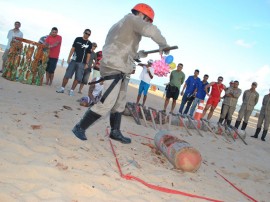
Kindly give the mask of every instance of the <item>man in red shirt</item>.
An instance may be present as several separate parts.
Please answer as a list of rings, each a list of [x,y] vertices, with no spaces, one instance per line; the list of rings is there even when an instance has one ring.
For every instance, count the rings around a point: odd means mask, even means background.
[[[51,85],[54,77],[54,72],[56,68],[59,56],[62,39],[63,38],[59,35],[58,34],[58,29],[55,27],[53,27],[51,31],[49,36],[46,39],[44,43],[46,45],[50,48],[49,59],[47,64],[46,73],[46,85]]]
[[[202,114],[203,118],[210,107],[211,107],[210,111],[207,117],[207,120],[210,120],[212,116],[215,109],[220,101],[220,96],[222,92],[222,91],[226,89],[226,87],[223,83],[222,85],[223,77],[219,76],[218,78],[218,82],[212,82],[209,84],[205,86],[205,89],[206,93],[209,97],[207,101],[206,105],[203,111],[203,116]],[[209,87],[213,87],[211,89],[211,94],[209,94],[208,89]]]

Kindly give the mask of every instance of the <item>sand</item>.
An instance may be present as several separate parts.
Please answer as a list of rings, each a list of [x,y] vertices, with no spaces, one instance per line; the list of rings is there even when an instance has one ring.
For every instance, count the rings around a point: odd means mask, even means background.
[[[38,86],[22,84],[18,82],[8,81],[0,76],[0,153],[0,201],[68,201],[72,202],[97,201],[202,201],[205,200],[174,194],[166,193],[151,189],[138,182],[121,178],[115,160],[106,131],[109,124],[108,117],[98,122],[87,130],[88,141],[81,141],[75,137],[71,131],[72,127],[80,120],[87,108],[79,106],[77,100],[82,96],[76,92],[73,98],[66,93],[58,95],[55,91],[61,84],[65,69],[58,66],[53,86]],[[188,142],[201,153],[203,161],[199,170],[195,173],[185,173],[174,169],[173,167],[163,155],[158,155],[149,147],[154,141],[142,137],[129,135],[133,133],[153,139],[158,130],[153,129],[149,121],[149,127],[137,125],[131,117],[123,116],[122,127],[123,134],[132,138],[132,143],[127,145],[112,141],[120,164],[124,174],[131,174],[151,184],[188,193],[224,201],[249,201],[245,196],[236,190],[216,173],[216,171],[222,175],[247,194],[259,201],[269,201],[270,195],[270,157],[269,133],[266,138],[266,142],[248,137],[254,133],[257,119],[252,117],[250,125],[247,130],[247,147],[239,139],[228,144],[223,137],[214,138],[210,132],[202,132],[205,137],[200,137],[195,130],[191,130],[192,136],[188,135],[184,128],[171,126],[169,133]],[[164,100],[160,91],[150,91],[146,105],[159,109],[163,108]],[[128,101],[135,101],[137,93],[137,86],[130,85],[128,91]],[[161,128],[169,130],[167,124]],[[87,86],[82,91],[87,94]],[[175,109],[179,110],[179,101]],[[72,85],[70,80],[67,89]],[[220,115],[217,109],[215,116]],[[212,117],[215,122],[217,117]]]

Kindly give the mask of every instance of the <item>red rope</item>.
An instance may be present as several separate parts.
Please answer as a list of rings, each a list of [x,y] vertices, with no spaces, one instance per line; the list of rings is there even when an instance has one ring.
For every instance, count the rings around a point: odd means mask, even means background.
[[[136,134],[129,132],[126,131],[126,133],[130,134],[130,135],[142,137],[150,140],[154,140],[155,139],[144,136]]]
[[[116,155],[116,153],[111,140],[110,138],[109,140],[113,155],[114,155],[118,169],[119,172],[121,177],[127,180],[134,180],[141,183],[146,186],[150,188],[158,191],[167,193],[176,194],[187,196],[189,197],[203,199],[209,201],[218,202],[222,202],[219,200],[213,199],[201,196],[191,194],[175,190],[162,187],[151,184],[148,183],[132,175],[126,174],[128,175],[124,175],[121,168],[120,164]],[[108,130],[106,130],[107,134],[108,136]],[[134,136],[140,136],[138,135],[134,134],[136,135]]]
[[[257,202],[257,200],[247,194],[241,190],[228,180],[216,171],[215,172],[227,182],[238,191],[251,200],[255,202]]]

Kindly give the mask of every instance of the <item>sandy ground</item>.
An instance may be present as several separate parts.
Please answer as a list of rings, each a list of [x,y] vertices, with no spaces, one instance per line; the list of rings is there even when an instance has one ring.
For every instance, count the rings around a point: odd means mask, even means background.
[[[72,134],[71,129],[80,119],[86,110],[75,101],[81,97],[77,92],[73,98],[66,94],[58,94],[54,91],[60,86],[64,73],[64,69],[58,66],[52,87],[28,85],[10,81],[0,77],[0,152],[0,201],[68,201],[72,202],[97,201],[202,201],[205,200],[180,195],[161,192],[149,188],[138,182],[121,178],[106,133],[106,128],[109,124],[108,117],[99,121],[87,130],[88,141],[81,141]],[[201,153],[203,161],[199,170],[195,173],[186,173],[175,170],[164,156],[155,154],[147,144],[154,144],[152,140],[141,137],[130,135],[130,132],[147,137],[153,138],[158,131],[153,129],[149,121],[149,127],[137,125],[131,117],[123,116],[122,127],[123,135],[132,137],[132,144],[126,145],[112,141],[119,161],[124,174],[131,174],[151,184],[214,199],[233,202],[238,201],[249,201],[245,196],[236,190],[216,173],[215,170],[222,175],[247,194],[259,201],[269,201],[270,195],[270,158],[269,133],[266,138],[266,142],[248,137],[254,133],[257,119],[253,117],[247,130],[246,146],[239,139],[234,142],[228,143],[220,135],[217,140],[210,132],[203,132],[204,137],[200,137],[195,130],[191,130],[192,136],[188,135],[184,128],[172,126],[168,132],[188,142]],[[164,104],[163,93],[150,91],[146,104],[157,109],[162,109]],[[128,101],[135,101],[137,94],[137,86],[130,85],[128,92]],[[66,88],[69,89],[71,85],[71,80]],[[179,110],[179,101],[175,109]],[[162,129],[168,129],[167,123]],[[220,115],[217,109],[215,116]],[[213,121],[217,121],[217,117],[213,117]],[[82,90],[86,94],[87,88]]]

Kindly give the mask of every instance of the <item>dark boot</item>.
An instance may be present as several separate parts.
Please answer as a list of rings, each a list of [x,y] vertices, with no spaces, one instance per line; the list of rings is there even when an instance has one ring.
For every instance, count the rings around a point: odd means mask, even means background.
[[[265,141],[265,138],[267,134],[268,130],[263,130],[262,136],[261,139],[263,141]]]
[[[227,120],[227,126],[229,126],[230,128],[231,122],[233,120]]]
[[[236,121],[235,124],[235,128],[237,128],[238,130],[238,128],[241,123],[241,121]]]
[[[247,126],[247,124],[248,123],[244,122],[242,124],[241,130],[245,130]]]
[[[224,120],[224,118],[220,118],[219,121],[220,124],[222,124]]]
[[[85,133],[85,130],[97,120],[101,117],[100,115],[95,113],[96,112],[91,111],[91,109],[88,109],[84,115],[84,116],[79,123],[76,124],[72,130],[76,137],[82,140],[87,140]]]
[[[258,136],[261,130],[261,128],[257,128],[255,134],[252,136],[250,137],[257,138],[258,138]]]
[[[114,140],[118,141],[124,144],[128,144],[131,143],[131,139],[123,136],[120,130],[121,120],[121,118],[122,114],[117,112],[115,113],[111,113],[110,116],[110,123],[111,127],[110,138]]]

